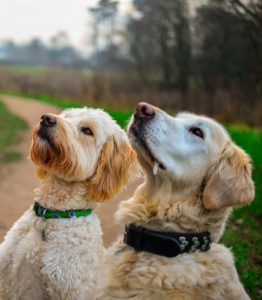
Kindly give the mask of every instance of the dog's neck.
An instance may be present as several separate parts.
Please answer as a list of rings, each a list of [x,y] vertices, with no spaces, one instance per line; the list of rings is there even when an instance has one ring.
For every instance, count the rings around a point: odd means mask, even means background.
[[[122,202],[116,216],[121,223],[134,223],[150,229],[163,231],[190,232],[198,232],[209,231],[214,242],[218,241],[223,233],[226,222],[231,210],[229,208],[213,211],[207,211],[204,207],[201,198],[201,194],[195,190],[188,190],[184,188],[177,189],[181,184],[175,186],[171,181],[166,180],[156,179],[152,183],[152,178],[146,177],[145,181],[137,190],[133,197],[127,201]]]
[[[41,181],[39,188],[35,189],[35,198],[34,200],[44,207],[51,209],[64,210],[83,209],[88,208],[95,209],[98,205],[97,203],[88,198],[87,185],[83,182],[68,182],[58,178],[56,176],[47,174]]]

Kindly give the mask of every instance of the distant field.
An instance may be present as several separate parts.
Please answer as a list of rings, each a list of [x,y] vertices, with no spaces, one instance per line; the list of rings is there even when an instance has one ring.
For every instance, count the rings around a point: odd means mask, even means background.
[[[12,146],[19,142],[20,136],[21,131],[27,129],[27,125],[25,121],[9,112],[1,101],[0,97],[0,162],[10,162],[18,160],[20,157],[20,153],[14,150]]]
[[[175,86],[172,88],[165,87],[162,82],[156,82],[153,80],[151,84],[143,81],[138,77],[135,70],[124,71],[114,70],[97,70],[72,68],[63,68],[55,66],[46,67],[42,66],[14,65],[4,64],[0,64],[0,92],[16,92],[25,95],[48,95],[49,97],[62,98],[66,97],[77,100],[88,105],[98,104],[99,105],[105,105],[111,109],[124,111],[132,109],[138,101],[148,101],[165,109],[189,110],[199,113],[214,116],[221,121],[229,123],[240,122],[251,125],[262,126],[262,102],[257,100],[258,95],[252,100],[248,96],[233,85],[231,89],[221,89],[212,87],[210,91],[205,87],[201,87],[195,79],[190,81],[189,90],[185,93],[178,90]]]
[[[235,209],[223,238],[222,242],[231,248],[236,258],[236,263],[241,279],[252,298],[257,300],[262,299],[262,237],[261,233],[262,223],[262,156],[262,131],[244,126],[240,125],[228,125],[227,128],[235,142],[247,151],[252,158],[254,167],[253,177],[256,184],[256,199],[252,204],[239,209]],[[0,160],[11,160],[6,158],[7,151],[12,143],[16,143],[18,137],[17,133],[19,128],[26,128],[26,124],[21,120],[8,113],[2,103],[0,103]],[[32,95],[32,98],[55,105],[61,108],[78,107],[83,106],[77,102],[73,102],[67,99],[59,99],[36,95]],[[122,127],[126,126],[132,112],[124,112],[108,109],[104,109],[108,112],[117,120]]]

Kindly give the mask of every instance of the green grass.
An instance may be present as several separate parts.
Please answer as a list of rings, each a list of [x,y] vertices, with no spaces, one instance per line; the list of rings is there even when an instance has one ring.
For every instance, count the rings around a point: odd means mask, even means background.
[[[33,67],[25,65],[1,65],[2,68],[8,70],[13,71],[17,73],[26,73],[34,75],[37,74],[43,73],[43,71],[47,70],[47,67],[41,66],[35,66]]]
[[[20,153],[14,150],[12,146],[18,143],[20,135],[20,131],[26,129],[27,125],[25,121],[9,112],[5,106],[1,101],[0,104],[0,162],[10,162],[17,161],[20,157]]]
[[[236,265],[242,282],[253,300],[262,300],[262,237],[261,233],[262,223],[262,140],[262,131],[256,129],[252,129],[242,125],[228,125],[227,128],[233,140],[248,153],[252,158],[254,167],[253,176],[256,186],[256,197],[252,204],[239,209],[235,209],[230,220],[222,240],[223,243],[233,250],[236,260]],[[37,99],[44,102],[55,105],[61,108],[81,107],[84,105],[69,99],[61,99],[53,98],[42,95],[31,95],[26,97]],[[109,112],[118,122],[122,127],[126,126],[132,112],[123,112],[112,110],[106,107],[105,111]]]
[[[236,263],[240,276],[241,280],[253,299],[262,299],[262,230],[261,232],[262,224],[262,133],[260,130],[248,128],[240,125],[236,125],[232,126],[226,126],[231,135],[232,139],[250,155],[253,161],[254,170],[253,171],[253,177],[256,187],[256,195],[255,199],[250,205],[234,210],[232,217],[222,240],[227,246],[231,248],[236,258]]]
[[[44,95],[35,95],[31,96],[30,94],[30,97],[47,103],[52,104],[64,109],[66,108],[77,107],[82,107],[85,105],[80,103],[79,102],[68,99],[51,98]],[[121,127],[125,127],[127,125],[128,121],[132,114],[132,112],[130,111],[117,111],[106,107],[102,107],[107,112],[118,122]],[[92,107],[99,108],[101,108],[96,104],[92,104]]]
[[[81,103],[76,100],[73,99],[61,98],[50,97],[45,95],[35,94],[31,94],[27,95],[15,92],[5,91],[0,91],[0,93],[9,95],[20,96],[24,98],[25,99],[35,99],[45,103],[51,104],[63,109],[75,107],[75,108],[80,107],[86,106],[86,104]],[[118,122],[121,127],[125,127],[127,124],[132,114],[132,111],[119,111],[111,109],[107,107],[103,107],[103,109],[107,112]],[[90,106],[97,108],[101,108],[102,107],[94,103],[92,103]]]

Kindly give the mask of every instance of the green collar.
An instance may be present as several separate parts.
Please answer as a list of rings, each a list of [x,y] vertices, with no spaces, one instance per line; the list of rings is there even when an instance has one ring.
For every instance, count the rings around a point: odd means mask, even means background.
[[[86,209],[66,210],[53,210],[47,209],[43,207],[37,202],[35,202],[33,208],[37,216],[42,217],[48,219],[56,219],[65,218],[82,217],[90,215],[92,211],[92,209]]]

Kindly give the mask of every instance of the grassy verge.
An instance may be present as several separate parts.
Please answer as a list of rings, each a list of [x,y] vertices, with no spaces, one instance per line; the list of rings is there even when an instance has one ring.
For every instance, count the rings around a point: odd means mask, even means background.
[[[261,234],[262,222],[262,157],[261,153],[262,147],[262,132],[258,130],[242,127],[244,126],[228,126],[228,129],[234,141],[249,153],[253,161],[254,170],[253,171],[253,177],[256,187],[256,199],[248,206],[234,210],[233,214],[223,238],[222,242],[232,249],[236,259],[236,263],[240,276],[241,280],[248,291],[252,298],[257,300],[262,299],[262,236]]]
[[[10,162],[18,160],[20,157],[20,153],[14,150],[12,146],[18,142],[19,141],[19,137],[20,131],[26,129],[27,125],[25,121],[9,112],[5,106],[1,101],[0,104],[0,163],[3,162]]]
[[[9,95],[20,96],[24,98],[25,99],[35,99],[45,103],[51,104],[63,109],[75,107],[81,107],[86,106],[88,105],[86,103],[82,103],[78,101],[73,99],[61,98],[57,98],[44,95],[36,94],[23,94],[15,92],[5,91],[0,91],[0,93]],[[132,111],[119,111],[112,109],[109,107],[104,107],[103,105],[103,109],[107,112],[118,122],[121,127],[125,127],[127,125],[128,121],[132,114]],[[89,106],[97,108],[102,108],[96,103],[91,103],[87,106]]]
[[[256,185],[256,198],[251,205],[238,209],[234,210],[223,238],[222,242],[232,249],[236,259],[236,263],[240,276],[242,282],[253,300],[262,300],[262,237],[261,233],[262,223],[262,193],[262,157],[261,153],[262,147],[262,131],[245,127],[240,125],[226,126],[231,135],[233,140],[241,147],[246,150],[252,158],[254,167],[253,177]],[[79,107],[84,106],[81,103],[68,99],[51,98],[43,95],[31,95],[27,98],[33,98],[62,108]],[[105,110],[111,114],[123,128],[127,123],[131,115],[131,112],[125,112],[117,111],[106,108]]]

